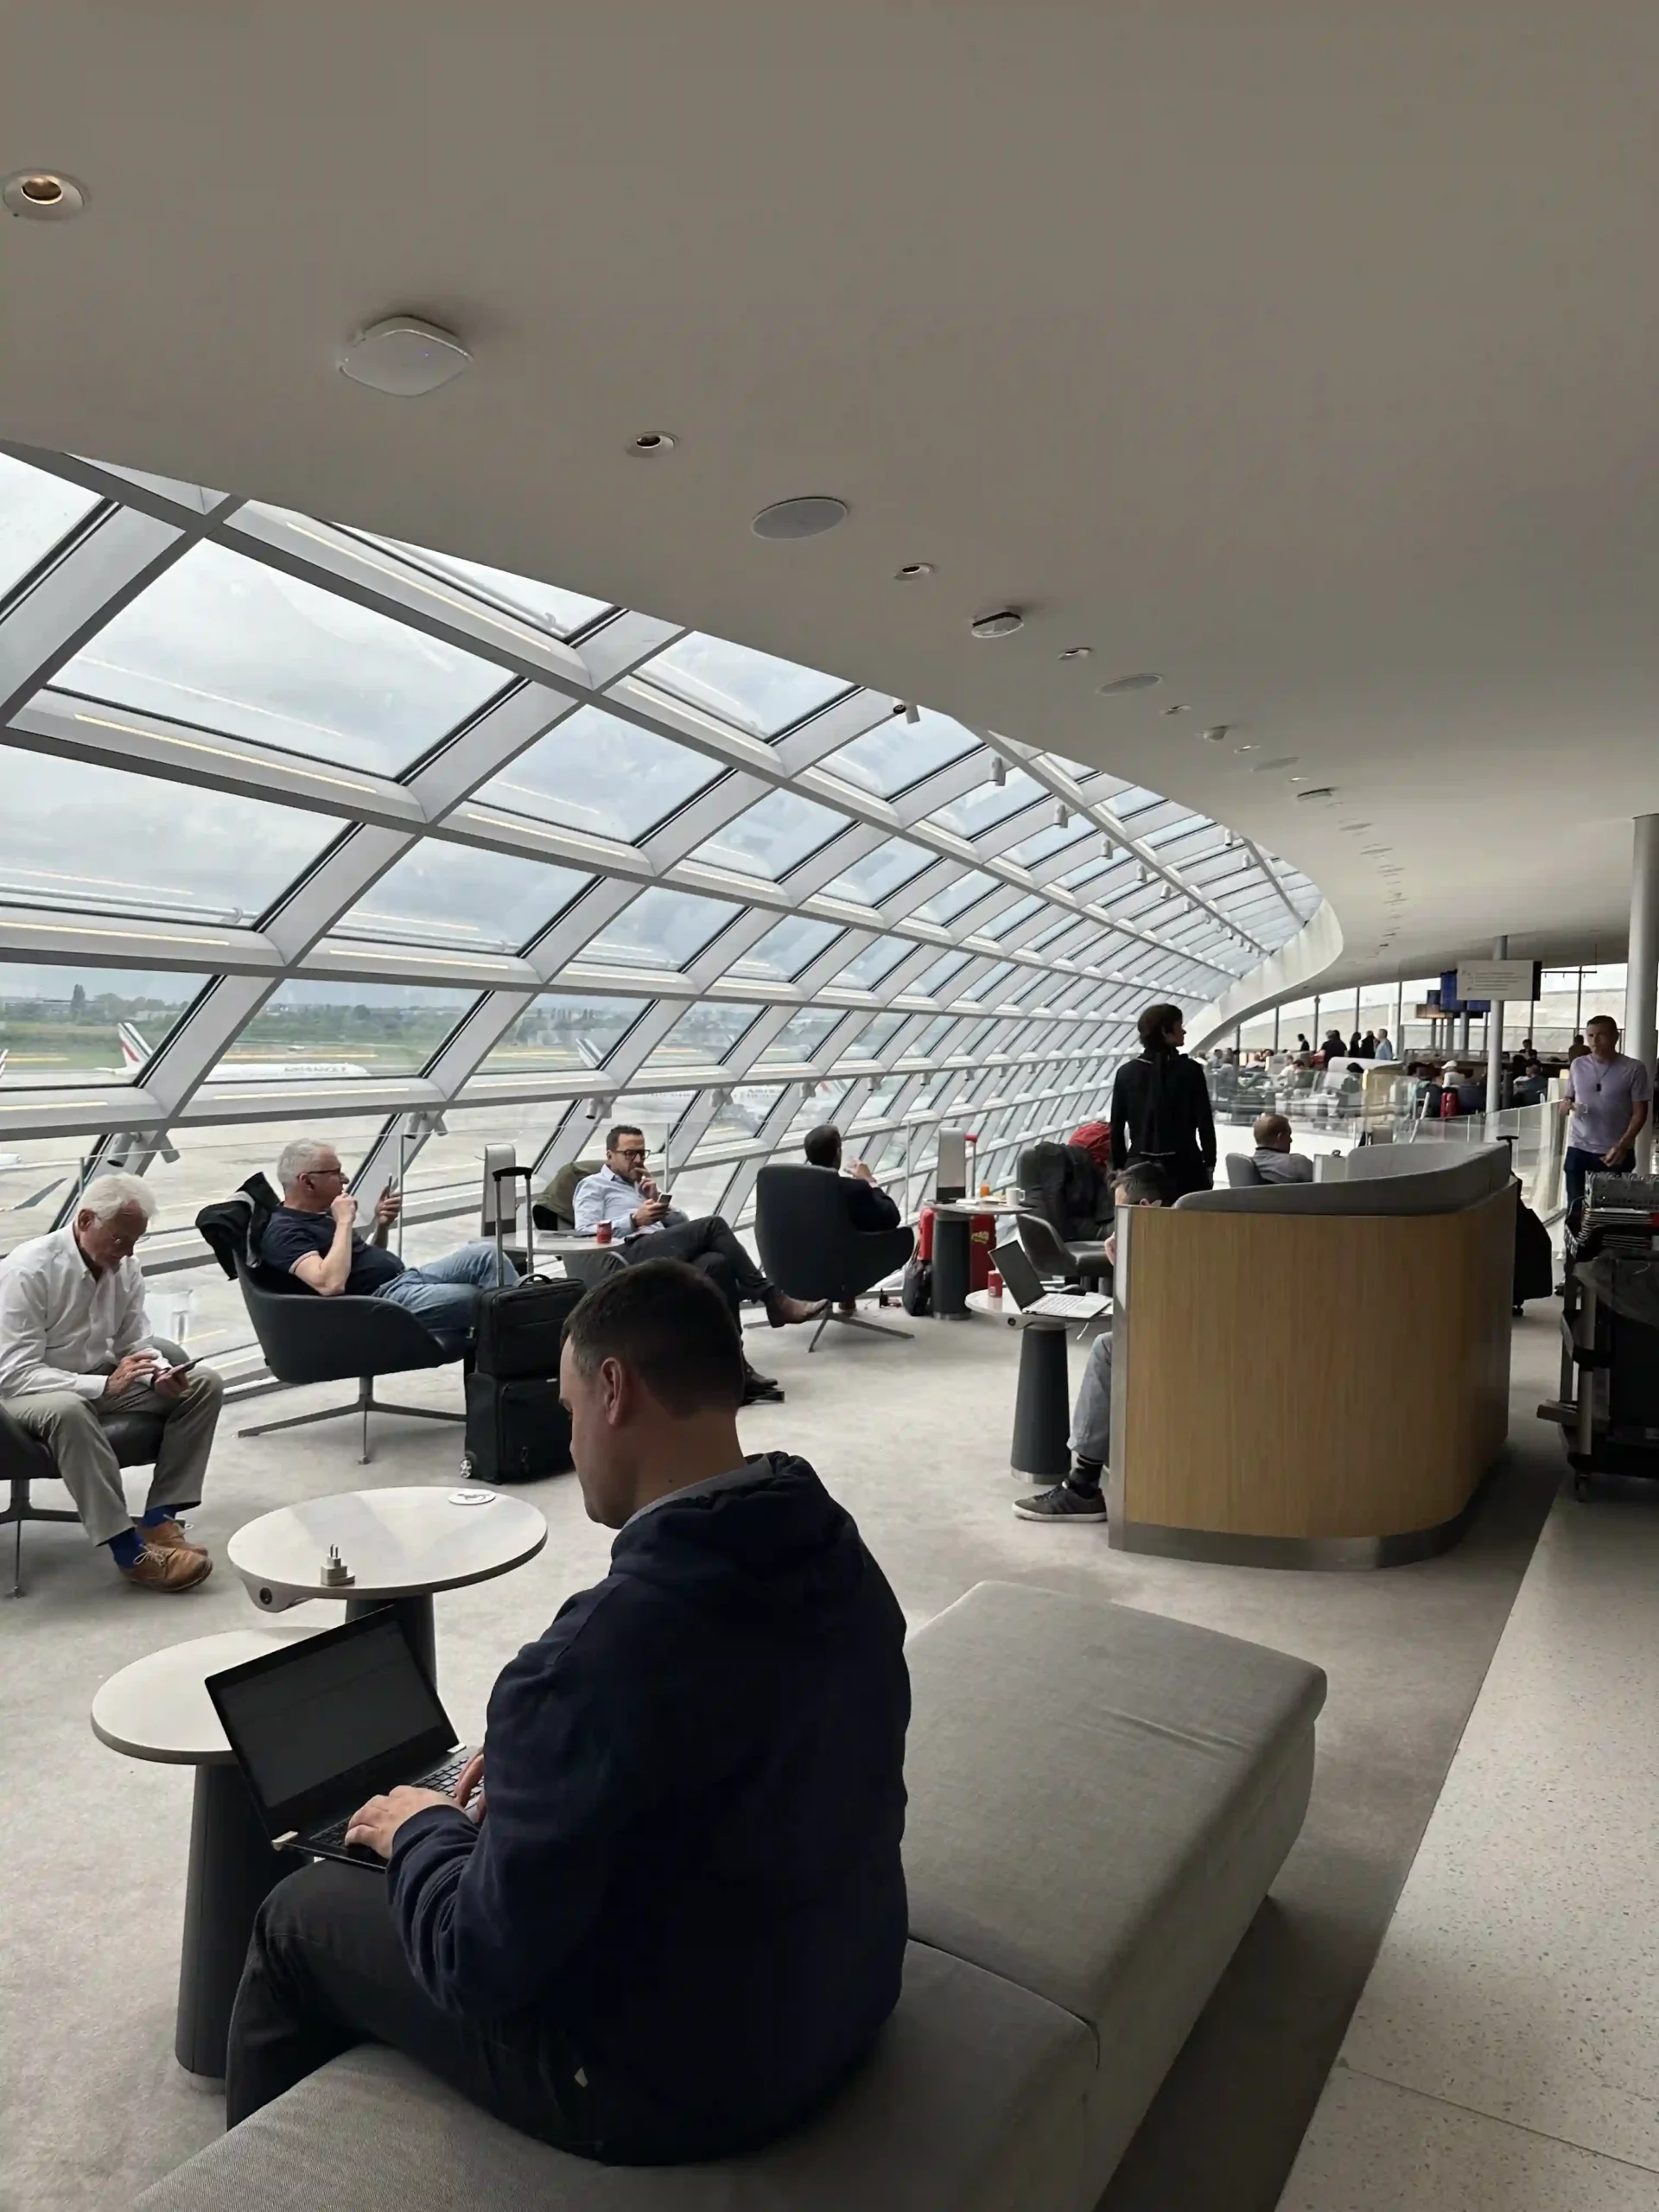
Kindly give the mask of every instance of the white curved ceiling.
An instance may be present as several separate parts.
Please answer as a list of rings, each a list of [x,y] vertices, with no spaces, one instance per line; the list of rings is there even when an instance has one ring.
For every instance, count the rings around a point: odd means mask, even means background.
[[[0,165],[57,164],[86,184],[91,207],[73,225],[0,224],[0,431],[338,517],[680,618],[1147,782],[1283,852],[1332,896],[1348,944],[1340,973],[1423,972],[1501,930],[1556,958],[1622,935],[1629,815],[1659,805],[1653,480],[1659,319],[1650,259],[1659,166],[1649,111],[1659,17],[1627,0],[1602,4],[1153,5],[703,5],[374,7],[302,0],[278,11],[63,8],[9,23]],[[428,400],[387,401],[340,378],[333,350],[356,325],[399,308],[451,323],[477,352],[472,372]],[[763,504],[804,491],[844,497],[849,522],[807,544],[764,544],[747,527]],[[1029,610],[1018,638],[976,644],[968,619],[1006,601]],[[1157,690],[1110,699],[1098,685],[1142,668],[1166,674]],[[626,442],[647,429],[678,436],[671,456],[641,463]],[[1334,804],[1297,801],[1291,773],[1338,789]]]

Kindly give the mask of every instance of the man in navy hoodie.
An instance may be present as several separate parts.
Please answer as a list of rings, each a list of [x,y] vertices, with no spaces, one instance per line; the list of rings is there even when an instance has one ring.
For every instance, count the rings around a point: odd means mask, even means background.
[[[552,2144],[613,2162],[655,2163],[713,2158],[775,2139],[808,2118],[861,2063],[898,1999],[908,1921],[900,1853],[909,1693],[900,1609],[852,1521],[798,1457],[744,1454],[734,1424],[744,1387],[739,1334],[717,1290],[684,1262],[664,1260],[613,1274],[588,1294],[569,1320],[560,1370],[588,1515],[619,1532],[606,1579],[575,1597],[500,1675],[489,1702],[486,1742],[450,1798],[404,1787],[363,1806],[348,1834],[388,1860],[386,1872],[316,1862],[280,1884],[261,1908],[232,2023],[226,2090],[232,2125],[356,2042],[395,2044],[506,2122]]]

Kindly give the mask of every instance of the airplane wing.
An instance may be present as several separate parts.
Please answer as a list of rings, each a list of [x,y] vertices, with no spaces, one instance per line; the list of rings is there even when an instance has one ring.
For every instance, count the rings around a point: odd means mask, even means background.
[[[67,1179],[60,1177],[28,1197],[0,1209],[9,1212],[29,1210],[39,1205],[61,1185]]]

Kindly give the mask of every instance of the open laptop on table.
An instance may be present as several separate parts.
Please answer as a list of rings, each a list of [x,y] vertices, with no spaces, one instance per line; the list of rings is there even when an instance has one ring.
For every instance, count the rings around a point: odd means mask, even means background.
[[[397,1616],[391,1610],[373,1611],[207,1678],[206,1686],[273,1848],[381,1867],[378,1854],[344,1840],[350,1818],[368,1798],[402,1783],[451,1792],[467,1757]]]
[[[1065,1321],[1090,1321],[1109,1312],[1112,1301],[1107,1295],[1096,1293],[1056,1293],[1046,1291],[1039,1274],[1019,1243],[1012,1240],[995,1247],[995,1264],[1020,1311],[1040,1317]]]

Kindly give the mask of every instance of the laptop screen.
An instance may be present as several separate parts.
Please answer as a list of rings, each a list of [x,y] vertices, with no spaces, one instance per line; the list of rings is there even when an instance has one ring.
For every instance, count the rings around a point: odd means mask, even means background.
[[[207,1679],[207,1688],[252,1794],[278,1834],[353,1808],[339,1802],[356,1789],[366,1796],[392,1780],[410,1778],[450,1750],[457,1738],[396,1614],[387,1610],[304,1639]]]
[[[1006,1285],[1022,1310],[1034,1306],[1045,1294],[1045,1287],[1037,1269],[1017,1242],[1011,1240],[995,1247],[995,1261]]]

